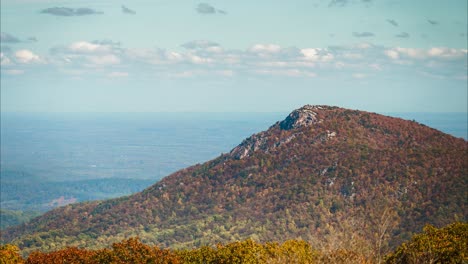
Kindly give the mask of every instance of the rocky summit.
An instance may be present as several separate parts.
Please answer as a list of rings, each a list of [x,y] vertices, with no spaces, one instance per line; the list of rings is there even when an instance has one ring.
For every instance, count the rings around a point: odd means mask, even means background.
[[[337,107],[325,106],[320,106],[306,105],[291,112],[284,120],[273,125],[270,129],[274,129],[289,130],[312,126],[316,124],[324,121],[318,117],[325,118],[327,111]],[[259,150],[261,150],[266,153],[284,144],[288,143],[298,135],[294,133],[285,138],[270,138],[268,131],[263,131],[248,138],[230,152],[230,155],[235,158],[240,159],[244,158]],[[328,137],[335,136],[337,132],[329,132]]]
[[[335,107],[306,105],[294,111],[283,120],[272,125],[268,130],[253,135],[242,142],[229,153],[171,174],[143,191],[133,195],[110,200],[73,204],[58,208],[20,226],[10,228],[1,233],[2,241],[16,244],[26,253],[36,249],[51,250],[69,246],[103,247],[131,236],[138,236],[143,242],[176,248],[235,241],[250,238],[259,241],[283,241],[289,239],[304,239],[316,246],[324,244],[334,247],[357,247],[378,252],[408,239],[413,233],[418,232],[427,224],[442,226],[452,222],[467,220],[468,174],[467,142],[415,122],[372,113]]]
[[[334,107],[326,106],[320,106],[306,105],[296,110],[295,110],[286,117],[286,119],[276,124],[282,129],[287,130],[308,126],[310,126],[323,121],[323,120],[317,118],[317,112],[324,110],[330,110]]]

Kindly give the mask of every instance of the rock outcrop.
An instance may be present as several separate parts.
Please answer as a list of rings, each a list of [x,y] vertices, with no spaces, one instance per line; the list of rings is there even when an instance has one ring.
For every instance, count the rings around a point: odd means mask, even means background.
[[[245,140],[231,151],[230,154],[234,159],[242,159],[251,155],[255,152],[260,150],[267,153],[289,142],[302,132],[298,131],[300,128],[309,127],[322,123],[323,119],[319,117],[319,112],[325,112],[325,110],[331,110],[337,108],[332,106],[306,105],[291,112],[283,121],[275,123],[270,129],[277,129],[290,132],[289,134],[285,133],[272,137],[271,133],[261,132],[253,135]],[[322,138],[327,139],[336,136],[336,132],[327,131],[327,135]],[[325,113],[321,116],[327,115]]]
[[[307,105],[295,110],[289,114],[287,118],[279,123],[280,128],[284,130],[289,130],[298,128],[303,127],[311,126],[315,124],[324,121],[317,118],[317,111],[327,109],[331,109],[334,107],[326,106],[322,106]]]

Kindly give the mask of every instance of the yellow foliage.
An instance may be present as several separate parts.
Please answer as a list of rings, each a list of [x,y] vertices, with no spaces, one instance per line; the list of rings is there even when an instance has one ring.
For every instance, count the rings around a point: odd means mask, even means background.
[[[24,263],[24,261],[20,255],[19,252],[19,248],[16,246],[10,244],[6,244],[4,245],[0,245],[0,264],[20,264]]]
[[[457,222],[442,228],[436,228],[430,225],[426,225],[426,226],[421,234],[414,235],[410,241],[401,245],[392,253],[387,256],[386,262],[390,264],[397,263],[407,263],[411,264],[428,263],[468,263],[468,223],[463,223]]]

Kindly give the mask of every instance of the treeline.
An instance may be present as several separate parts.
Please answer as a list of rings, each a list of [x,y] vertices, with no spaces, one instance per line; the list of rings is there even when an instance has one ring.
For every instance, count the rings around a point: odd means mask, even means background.
[[[94,250],[71,247],[56,251],[47,253],[36,251],[30,254],[26,260],[22,258],[17,247],[10,244],[0,246],[0,263],[18,263],[35,264],[48,263],[52,264],[73,263],[157,263],[163,264],[194,263],[310,263],[379,263],[383,262],[391,264],[396,263],[468,263],[468,224],[458,222],[439,229],[429,225],[424,228],[424,232],[413,236],[411,240],[399,246],[395,251],[388,254],[382,259],[371,258],[355,250],[338,249],[328,250],[316,250],[307,242],[300,240],[289,240],[281,244],[274,242],[261,244],[249,239],[239,242],[235,242],[224,245],[219,244],[214,247],[204,246],[194,249],[177,250],[163,249],[140,242],[138,238],[130,238],[114,244],[109,248]]]
[[[27,211],[32,211],[45,212],[52,209],[69,203],[105,199],[127,195],[138,192],[154,183],[154,180],[112,178],[65,181],[59,182],[42,179],[34,175],[20,171],[0,170],[2,189],[0,207],[1,205],[0,217],[9,217],[4,214],[4,210],[29,212]],[[2,221],[2,228],[9,226],[14,226],[16,222],[8,226],[3,218]]]
[[[41,214],[40,212],[32,211],[18,211],[6,210],[0,209],[0,230],[4,229],[10,226],[13,226],[21,224],[30,220],[35,217],[39,216]]]

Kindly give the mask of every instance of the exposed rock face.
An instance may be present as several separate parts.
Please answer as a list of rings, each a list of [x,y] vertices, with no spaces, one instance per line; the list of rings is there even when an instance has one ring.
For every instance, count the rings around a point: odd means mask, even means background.
[[[287,118],[279,123],[280,128],[284,130],[289,130],[301,127],[310,126],[322,121],[317,118],[317,110],[323,109],[323,106],[318,106],[306,105],[295,110],[289,114]]]
[[[301,133],[293,130],[305,127],[310,127],[324,121],[318,117],[318,112],[325,110],[330,110],[337,107],[325,106],[306,105],[291,112],[284,120],[273,125],[270,129],[278,129],[293,132],[289,135],[285,135],[285,137],[272,137],[270,133],[262,132],[253,135],[245,140],[231,151],[230,154],[234,159],[242,159],[251,155],[256,151],[260,150],[266,153],[283,145],[288,143]],[[336,132],[329,132],[324,139],[328,139],[336,136]]]
[[[255,134],[250,137],[246,139],[239,145],[233,149],[230,153],[231,156],[236,159],[242,159],[249,156],[254,152],[260,149],[267,153],[270,149],[267,142],[268,138],[264,133],[257,133],[259,134]]]

